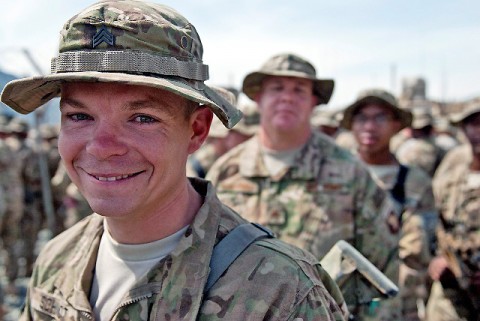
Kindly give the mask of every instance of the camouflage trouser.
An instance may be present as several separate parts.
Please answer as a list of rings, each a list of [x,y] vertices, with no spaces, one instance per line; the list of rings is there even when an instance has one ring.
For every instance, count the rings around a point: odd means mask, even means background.
[[[461,298],[455,290],[451,289],[444,289],[439,281],[435,281],[432,286],[431,292],[427,306],[426,315],[426,321],[467,321],[466,317],[459,316],[468,314],[463,305],[460,298]]]
[[[42,228],[43,224],[42,214],[40,210],[41,203],[39,201],[35,201],[27,205],[25,212],[20,223],[20,229],[22,236],[22,251],[21,255],[25,260],[26,276],[30,276],[33,268],[33,264],[36,258],[35,247],[39,232]]]
[[[399,294],[402,301],[402,313],[404,321],[418,321],[423,319],[423,310],[427,296],[427,272],[413,269],[402,263],[400,266]]]
[[[19,241],[19,223],[21,219],[21,215],[13,211],[8,211],[2,218],[0,234],[2,241],[3,248],[6,253],[6,256],[4,262],[5,272],[9,282],[13,282],[17,277],[19,267],[18,262],[20,249],[19,251]]]

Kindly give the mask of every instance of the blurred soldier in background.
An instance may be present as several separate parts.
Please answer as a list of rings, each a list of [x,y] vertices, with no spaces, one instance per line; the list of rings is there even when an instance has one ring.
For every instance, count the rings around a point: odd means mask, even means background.
[[[328,102],[332,94],[334,85],[333,79],[317,79],[315,68],[309,62],[294,54],[280,54],[269,59],[258,72],[249,73],[243,81],[243,92],[258,104],[260,116],[260,127],[257,135],[221,157],[212,167],[207,176],[215,185],[220,199],[249,220],[264,224],[276,232],[279,238],[312,252],[320,260],[338,240],[344,239],[354,245],[358,250],[383,271],[390,271],[394,260],[388,259],[398,244],[397,236],[388,229],[387,217],[390,210],[386,195],[372,180],[366,168],[351,154],[311,127],[310,122],[314,106]],[[393,309],[387,304],[378,308],[357,304],[352,312],[361,320],[369,314],[374,318],[388,312],[397,321],[401,311]],[[356,293],[358,302],[362,302],[362,293]]]
[[[23,171],[24,165],[30,154],[24,143],[28,133],[29,127],[25,121],[18,118],[13,118],[7,125],[3,127],[3,132],[9,136],[4,139],[4,143],[8,149],[8,156],[4,151],[2,157],[3,167],[0,174],[0,184],[3,185],[6,195],[6,211],[3,217],[0,228],[0,234],[2,238],[3,248],[6,254],[5,261],[5,272],[8,280],[7,291],[13,294],[16,290],[15,281],[19,275],[20,266],[19,261],[21,254],[23,234],[21,234],[20,227],[25,208],[24,202],[25,196],[23,177]]]
[[[339,132],[339,128],[338,111],[334,110],[318,107],[314,109],[311,119],[311,124],[313,128],[318,130],[328,136],[335,138]]]
[[[57,210],[57,218],[61,221],[63,217],[63,228],[65,229],[74,225],[74,224],[93,212],[85,199],[78,189],[76,185],[72,183],[67,173],[64,165],[62,161],[60,162],[54,176],[51,180],[52,190],[52,194],[54,195],[54,199],[60,199],[60,204]]]
[[[460,144],[458,137],[457,139],[458,131],[456,127],[451,125],[449,120],[445,117],[439,117],[434,120],[434,130],[435,144],[445,151],[447,152]]]
[[[430,264],[429,272],[434,282],[427,308],[427,317],[429,321],[478,320],[480,313],[480,104],[476,102],[468,106],[460,113],[452,116],[452,122],[461,128],[468,140],[470,149],[470,157],[462,157],[448,164],[448,170],[443,169],[435,175],[433,185],[435,196],[440,213],[441,223],[437,231],[438,245],[437,257]],[[465,149],[457,149],[456,154],[461,153],[465,153]]]
[[[206,143],[196,152],[189,156],[187,164],[187,176],[204,178],[210,168],[216,160],[228,151],[252,137],[257,132],[260,119],[257,106],[251,103],[243,104],[239,105],[234,96],[222,88],[215,87],[216,90],[233,105],[237,105],[244,115],[235,127],[229,130],[225,128],[219,119],[215,118],[213,120]]]
[[[396,156],[402,164],[418,166],[424,170],[432,177],[446,152],[443,148],[436,144],[434,129],[434,121],[428,106],[417,106],[412,109],[413,117],[413,121],[410,128],[405,130],[408,132],[407,137],[410,137],[400,145],[396,151]]]
[[[381,188],[389,193],[395,206],[396,211],[389,219],[391,229],[399,236],[398,251],[394,253],[392,259],[398,262],[400,268],[388,275],[395,282],[399,284],[402,310],[402,320],[410,320],[415,321],[421,319],[417,306],[424,306],[427,297],[426,278],[426,271],[431,258],[430,253],[430,247],[433,242],[434,231],[437,220],[437,214],[431,186],[431,180],[427,173],[420,169],[415,167],[406,166],[397,160],[390,150],[390,139],[402,129],[410,125],[412,120],[412,115],[409,111],[401,109],[393,95],[381,89],[369,89],[361,92],[356,101],[345,110],[342,126],[351,131],[356,140],[358,148],[354,151],[367,166],[373,178]],[[429,232],[424,228],[430,226]]]

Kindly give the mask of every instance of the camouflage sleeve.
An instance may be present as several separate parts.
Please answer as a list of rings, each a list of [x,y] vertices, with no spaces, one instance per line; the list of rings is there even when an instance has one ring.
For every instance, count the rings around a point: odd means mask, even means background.
[[[426,268],[431,258],[430,254],[434,247],[435,233],[435,229],[438,222],[438,213],[436,209],[435,204],[430,177],[424,172],[411,167],[411,172],[407,178],[406,187],[407,199],[406,210],[403,216],[403,222],[399,253],[401,258],[405,264],[414,269]]]
[[[390,259],[397,248],[398,242],[398,235],[391,231],[395,228],[389,225],[388,219],[393,210],[393,205],[388,196],[374,181],[365,168],[359,166],[356,173],[355,188],[354,193],[356,194],[354,218],[355,220],[355,226],[354,239],[352,244],[358,250],[377,267],[384,272],[386,267],[390,263]]]
[[[314,287],[307,295],[304,299],[299,302],[292,310],[289,316],[286,320],[292,321],[303,320],[316,320],[320,321],[327,320],[348,320],[348,314],[345,302],[342,307],[338,307],[332,300],[332,293],[328,293],[323,287]]]
[[[279,321],[283,320],[326,321],[347,320],[347,310],[341,293],[337,286],[323,269],[315,258],[299,249],[274,239],[270,240],[260,241],[246,250],[216,283],[204,299],[200,312],[199,320],[205,321],[226,320],[260,320]]]

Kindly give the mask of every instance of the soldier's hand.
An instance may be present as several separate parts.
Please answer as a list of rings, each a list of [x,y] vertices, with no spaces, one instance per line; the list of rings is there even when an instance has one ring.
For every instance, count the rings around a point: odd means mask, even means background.
[[[440,277],[444,271],[448,268],[448,263],[445,257],[441,256],[436,256],[438,257],[433,258],[429,265],[428,272],[431,278],[436,281],[440,279]]]

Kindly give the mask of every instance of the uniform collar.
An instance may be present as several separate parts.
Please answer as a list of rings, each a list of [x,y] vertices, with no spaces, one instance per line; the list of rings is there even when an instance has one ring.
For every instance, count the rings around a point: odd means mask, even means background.
[[[299,151],[294,165],[284,172],[273,178],[273,180],[279,180],[287,176],[293,179],[310,180],[315,179],[320,174],[321,165],[324,160],[324,155],[328,154],[328,150],[333,148],[334,144],[328,137],[320,133],[313,131],[305,146]],[[252,178],[256,177],[265,178],[270,176],[262,157],[262,150],[258,134],[245,143],[243,150],[240,156],[239,171],[242,176]]]

